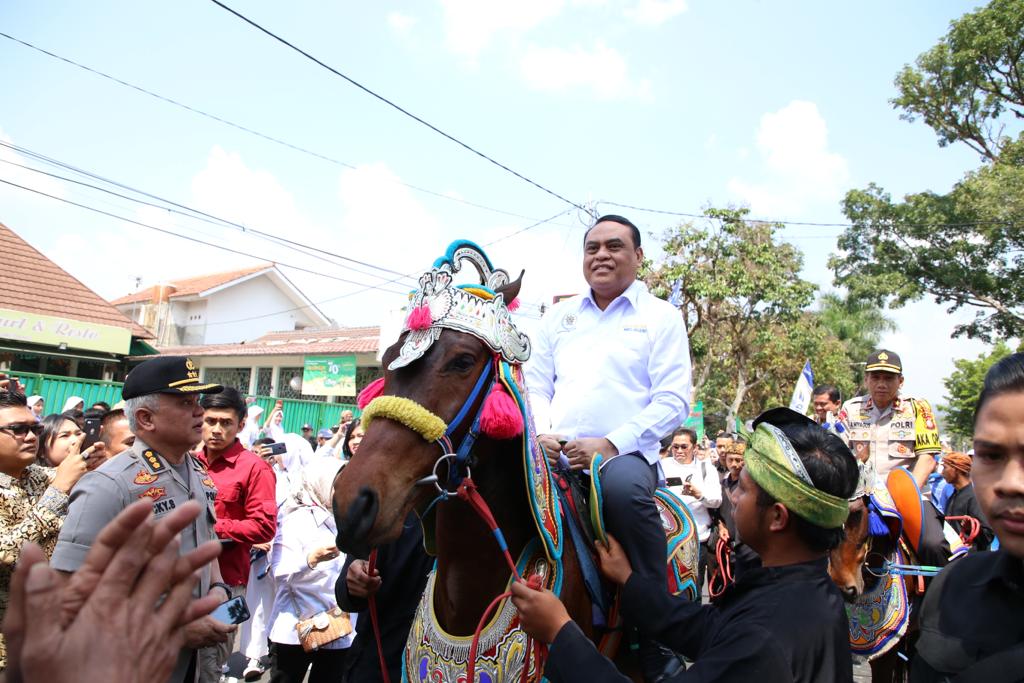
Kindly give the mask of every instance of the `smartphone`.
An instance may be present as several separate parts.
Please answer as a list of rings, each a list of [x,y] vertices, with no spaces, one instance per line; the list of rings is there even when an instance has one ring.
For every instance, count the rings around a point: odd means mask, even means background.
[[[266,446],[268,455],[282,455],[287,451],[287,447],[286,443],[280,442],[269,444]]]
[[[666,477],[666,487],[678,487],[683,485],[683,480],[679,477]]]
[[[18,378],[14,377],[6,377],[9,381],[7,391],[11,393],[22,393],[22,389]]]
[[[85,436],[79,450],[83,451],[95,444],[99,440],[100,436],[101,418],[86,418],[84,422],[84,432]]]
[[[250,613],[246,602],[243,596],[239,596],[222,603],[210,613],[213,618],[225,624],[239,624],[250,619]]]

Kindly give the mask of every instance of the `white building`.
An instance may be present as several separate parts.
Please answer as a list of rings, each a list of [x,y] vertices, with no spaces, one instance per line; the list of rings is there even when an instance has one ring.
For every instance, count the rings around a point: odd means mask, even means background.
[[[120,311],[153,333],[158,347],[239,343],[257,338],[271,331],[329,327],[333,323],[273,264],[263,264],[251,268],[182,279],[144,289],[110,302]]]

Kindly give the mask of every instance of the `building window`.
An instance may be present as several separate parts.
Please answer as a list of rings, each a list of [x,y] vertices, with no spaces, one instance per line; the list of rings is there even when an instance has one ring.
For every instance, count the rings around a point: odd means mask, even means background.
[[[258,368],[256,381],[255,394],[261,396],[271,396],[273,390],[272,386],[273,374],[273,368]]]
[[[278,388],[277,397],[284,399],[303,399],[301,392],[301,385],[304,369],[304,367],[283,367],[279,369],[279,373],[277,387]]]
[[[234,388],[244,395],[248,393],[249,387],[251,368],[206,368],[204,374],[204,381],[208,383],[215,383]]]

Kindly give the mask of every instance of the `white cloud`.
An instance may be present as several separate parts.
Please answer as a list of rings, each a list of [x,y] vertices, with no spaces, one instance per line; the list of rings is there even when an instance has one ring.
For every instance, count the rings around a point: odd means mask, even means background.
[[[446,41],[449,49],[467,59],[472,63],[483,49],[487,47],[495,36],[503,32],[522,33],[560,14],[564,6],[564,0],[519,0],[512,2],[501,0],[442,0]]]
[[[662,24],[687,10],[687,0],[639,0],[635,6],[628,8],[624,11],[625,16],[636,23],[647,26],[658,26]]]
[[[417,22],[417,18],[411,15],[396,11],[388,12],[386,19],[388,25],[395,34],[402,37],[408,36]]]
[[[520,61],[520,72],[527,85],[538,90],[559,92],[570,88],[581,87],[592,90],[600,99],[613,99],[623,97],[637,97],[648,98],[650,94],[650,82],[644,79],[634,83],[630,78],[625,58],[616,50],[598,40],[590,50],[578,46],[568,49],[530,45]]]
[[[756,138],[756,146],[761,162],[761,181],[752,181],[736,176],[727,181],[730,194],[751,205],[755,212],[763,214],[782,214],[800,212],[808,205],[834,203],[848,184],[849,174],[845,157],[829,149],[827,126],[815,103],[796,100],[777,111],[764,114],[761,119]]]

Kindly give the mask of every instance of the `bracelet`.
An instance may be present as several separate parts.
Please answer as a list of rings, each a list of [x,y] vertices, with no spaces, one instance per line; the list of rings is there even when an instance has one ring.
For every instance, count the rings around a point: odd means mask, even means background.
[[[221,582],[212,582],[209,587],[208,594],[215,588],[222,588],[230,600],[232,593],[230,586],[225,583]]]

